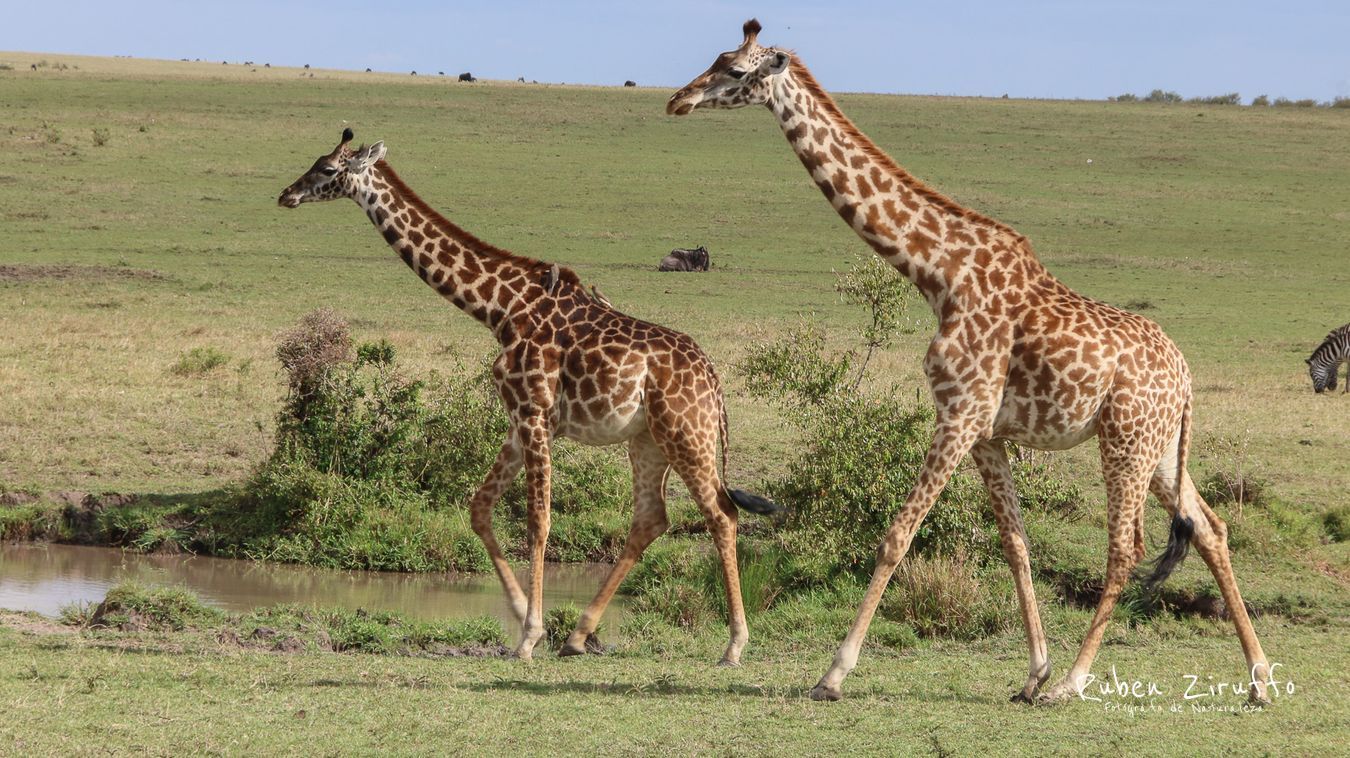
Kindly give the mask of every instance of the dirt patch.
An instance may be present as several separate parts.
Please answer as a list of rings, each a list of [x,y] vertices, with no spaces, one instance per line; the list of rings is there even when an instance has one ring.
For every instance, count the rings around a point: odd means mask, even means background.
[[[0,283],[18,283],[41,280],[108,280],[119,279],[159,281],[169,279],[165,274],[152,270],[93,265],[83,266],[72,265],[16,264],[2,264],[0,268]]]
[[[474,658],[507,658],[511,653],[510,649],[501,645],[494,645],[484,646],[476,645],[466,646],[432,645],[425,649],[424,653],[431,657],[438,657],[459,658],[463,657]]]
[[[23,505],[35,502],[39,499],[37,496],[26,492],[5,492],[0,494],[0,505],[7,506],[12,506]]]
[[[75,634],[77,630],[62,624],[53,619],[31,612],[0,611],[0,626],[4,626],[26,634],[37,635],[70,635]]]
[[[1213,620],[1230,620],[1228,610],[1222,598],[1185,589],[1179,589],[1165,586],[1159,588],[1151,599],[1152,614],[1165,611],[1178,616],[1196,616]],[[1041,577],[1055,586],[1060,596],[1067,605],[1084,610],[1094,610],[1100,601],[1104,586],[1102,581],[1095,579],[1090,580],[1052,571],[1042,571]],[[1250,616],[1258,616],[1272,609],[1258,607],[1249,602],[1243,601]]]
[[[137,503],[139,495],[110,492],[100,493],[89,493],[78,491],[60,491],[47,494],[46,499],[63,506],[63,517],[72,530],[73,538],[76,542],[96,543],[96,537],[98,516],[104,509],[125,507]]]
[[[1344,585],[1350,585],[1350,576],[1333,566],[1328,562],[1324,560],[1317,560],[1314,564],[1314,568],[1320,573]]]

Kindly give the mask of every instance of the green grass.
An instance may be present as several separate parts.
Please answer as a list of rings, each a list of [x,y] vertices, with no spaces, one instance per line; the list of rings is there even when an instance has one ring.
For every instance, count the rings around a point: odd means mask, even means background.
[[[10,615],[0,627],[0,701],[11,704],[0,726],[0,751],[24,754],[69,753],[95,745],[118,752],[301,752],[322,744],[325,752],[580,753],[755,753],[972,754],[996,745],[1002,754],[1080,754],[1085,733],[1100,754],[1329,754],[1345,743],[1348,702],[1343,678],[1350,661],[1339,634],[1285,624],[1267,624],[1264,638],[1296,689],[1267,710],[1234,717],[1243,699],[1230,695],[1184,701],[1188,673],[1202,684],[1240,679],[1242,665],[1232,636],[1179,632],[1168,639],[1124,632],[1110,634],[1096,669],[1100,677],[1155,682],[1164,695],[1142,699],[1115,697],[1038,709],[1006,702],[1025,674],[1024,647],[1016,634],[976,643],[917,644],[897,653],[869,646],[842,704],[813,703],[804,694],[828,661],[828,650],[751,642],[743,668],[714,668],[724,638],[710,633],[661,654],[633,646],[607,656],[561,659],[545,654],[529,665],[511,659],[398,656],[323,652],[308,647],[289,654],[268,651],[267,645],[223,640],[213,632],[116,634],[62,632],[39,620]],[[1066,666],[1070,652],[1051,647],[1056,666]]]

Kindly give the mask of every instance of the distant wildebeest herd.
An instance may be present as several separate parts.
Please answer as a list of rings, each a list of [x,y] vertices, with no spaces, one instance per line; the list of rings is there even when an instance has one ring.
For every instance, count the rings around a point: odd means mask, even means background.
[[[1194,397],[1190,372],[1180,351],[1154,321],[1078,294],[1047,271],[1024,234],[959,204],[911,176],[854,125],[794,53],[758,43],[759,23],[745,22],[742,42],[669,98],[666,113],[681,117],[698,110],[765,106],[833,210],[870,247],[925,296],[939,324],[922,363],[936,408],[933,438],[914,487],[894,516],[854,622],[811,698],[837,701],[888,582],[928,512],[963,458],[971,457],[987,489],[1020,608],[1029,653],[1026,679],[1011,699],[1025,703],[1062,701],[1081,693],[1117,601],[1144,557],[1144,506],[1150,491],[1172,517],[1167,545],[1143,580],[1149,588],[1164,580],[1194,546],[1215,578],[1246,658],[1252,700],[1266,701],[1270,669],[1237,585],[1228,551],[1226,525],[1199,494],[1187,470]],[[620,313],[571,269],[514,254],[476,238],[431,208],[391,169],[383,142],[354,147],[352,130],[279,195],[283,207],[346,197],[354,200],[396,253],[425,283],[492,332],[501,349],[490,374],[508,413],[510,428],[488,476],[470,501],[471,524],[491,559],[522,632],[515,654],[527,660],[544,634],[542,600],[543,562],[550,524],[552,440],[561,435],[590,445],[628,443],[635,502],[626,546],[563,645],[564,657],[602,651],[594,632],[610,599],[651,542],[668,529],[664,485],[672,469],[683,481],[703,514],[722,569],[730,637],[720,662],[736,666],[748,638],[736,553],[738,511],[773,514],[776,504],[725,484],[728,419],[719,378],[709,357],[688,335]],[[1006,449],[1008,442],[1043,450],[1066,450],[1097,437],[1107,495],[1107,572],[1095,612],[1072,666],[1052,687],[1049,648],[1037,604],[1026,535]],[[526,588],[518,582],[493,533],[494,504],[523,468],[526,481],[530,567]],[[1347,355],[1350,329],[1342,327],[1308,361],[1317,390],[1335,386],[1335,365]],[[659,263],[660,271],[709,271],[707,247],[674,250]]]

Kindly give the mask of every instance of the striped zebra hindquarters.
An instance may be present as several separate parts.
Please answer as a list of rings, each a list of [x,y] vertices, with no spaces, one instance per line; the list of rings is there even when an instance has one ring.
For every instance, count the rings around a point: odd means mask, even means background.
[[[1350,363],[1350,324],[1346,324],[1331,332],[1306,361],[1314,391],[1320,393],[1329,390],[1335,391],[1337,385],[1337,375],[1341,363]],[[1345,391],[1350,392],[1350,368],[1347,372],[1347,382]]]

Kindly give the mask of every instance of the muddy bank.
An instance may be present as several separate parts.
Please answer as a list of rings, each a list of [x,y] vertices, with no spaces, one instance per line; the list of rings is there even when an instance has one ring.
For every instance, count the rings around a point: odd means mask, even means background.
[[[42,280],[108,280],[112,279],[154,281],[168,280],[169,276],[155,270],[93,265],[12,264],[0,264],[0,283],[15,283]]]

